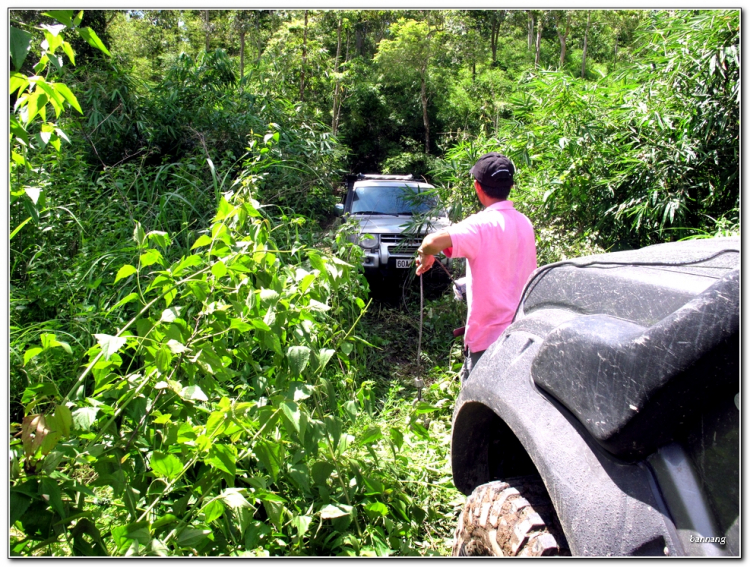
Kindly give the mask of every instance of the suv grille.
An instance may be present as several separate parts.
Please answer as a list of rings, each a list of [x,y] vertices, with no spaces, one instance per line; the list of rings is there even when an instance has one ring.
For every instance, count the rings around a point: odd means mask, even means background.
[[[381,242],[387,245],[393,253],[407,254],[411,255],[415,253],[421,244],[421,240],[407,235],[397,234],[381,234]]]

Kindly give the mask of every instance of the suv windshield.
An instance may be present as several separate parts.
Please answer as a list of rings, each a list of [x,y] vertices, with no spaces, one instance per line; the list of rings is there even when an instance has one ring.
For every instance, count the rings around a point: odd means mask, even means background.
[[[354,192],[351,211],[352,214],[374,214],[393,215],[404,214],[408,215],[415,214],[424,214],[437,205],[437,199],[433,196],[419,195],[419,189],[402,185],[398,186],[380,186],[372,186],[358,187]]]

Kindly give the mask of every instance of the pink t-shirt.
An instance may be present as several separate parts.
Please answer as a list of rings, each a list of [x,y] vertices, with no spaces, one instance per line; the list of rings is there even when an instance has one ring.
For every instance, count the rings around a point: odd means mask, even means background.
[[[452,241],[452,247],[444,251],[448,256],[467,258],[467,291],[468,315],[464,341],[472,352],[480,352],[489,347],[511,323],[518,305],[523,288],[529,276],[537,268],[534,231],[531,223],[527,217],[514,209],[512,202],[507,200],[495,203],[447,229]]]

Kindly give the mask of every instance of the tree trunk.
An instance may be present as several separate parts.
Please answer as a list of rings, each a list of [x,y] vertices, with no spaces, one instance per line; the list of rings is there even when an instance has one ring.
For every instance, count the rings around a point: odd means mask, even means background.
[[[534,47],[534,15],[532,10],[527,10],[528,16],[528,32],[527,36],[528,44],[528,50],[531,51]]]
[[[336,133],[337,135],[339,110],[341,104],[340,97],[340,81],[338,77],[336,77],[333,99],[332,120],[332,133],[335,137]],[[339,61],[341,50],[341,34],[342,18],[339,16],[337,28],[337,47],[334,66],[334,73],[337,75],[339,71]]]
[[[582,63],[581,78],[585,78],[586,67],[587,47],[587,43],[588,35],[590,24],[591,14],[589,10],[587,13],[587,23],[585,32],[584,37],[584,41],[582,57]]]
[[[566,41],[569,34],[570,28],[570,20],[567,14],[564,14],[562,17],[566,20],[564,25],[565,29],[564,33],[561,32],[561,18],[558,18],[557,25],[557,33],[560,41],[561,47],[561,52],[560,57],[559,68],[562,69],[565,60],[566,50]]]
[[[616,63],[618,52],[618,35],[616,32],[614,39],[614,60]]]
[[[240,32],[240,92],[241,94],[243,89],[244,69],[244,60],[245,44],[245,40],[246,32],[244,28]]]
[[[205,51],[208,52],[210,48],[210,31],[209,14],[209,10],[204,10],[204,28],[206,36],[205,37]]]
[[[425,154],[430,154],[430,128],[427,110],[426,81],[426,69],[422,72],[421,83],[421,99],[423,114],[423,122],[425,130]]]
[[[539,66],[540,57],[541,39],[542,35],[543,23],[541,16],[537,21],[537,32],[536,43],[535,66]]]
[[[262,42],[260,28],[260,24],[261,14],[259,10],[255,14],[255,38],[256,42],[257,54],[256,64],[260,63],[262,51]]]
[[[303,36],[302,59],[301,71],[300,90],[300,102],[304,102],[305,76],[306,60],[307,50],[306,46],[308,23],[308,12],[306,9],[304,12],[304,32]]]
[[[491,44],[492,58],[492,62],[495,63],[497,59],[497,51],[499,35],[499,23],[497,19],[496,14],[493,12],[492,26],[491,31]]]

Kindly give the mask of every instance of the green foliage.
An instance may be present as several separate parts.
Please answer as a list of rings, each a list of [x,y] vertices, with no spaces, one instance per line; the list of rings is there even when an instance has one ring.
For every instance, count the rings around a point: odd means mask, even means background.
[[[435,173],[443,183],[444,198],[456,219],[475,208],[468,170],[478,156],[487,151],[500,151],[512,157],[518,169],[513,199],[519,201],[537,226],[563,231],[557,237],[576,242],[572,248],[550,256],[563,257],[591,238],[601,247],[630,248],[695,234],[738,207],[738,76],[736,12],[716,12],[694,15],[686,12],[670,17],[661,13],[644,33],[657,33],[664,43],[642,63],[595,83],[571,77],[563,72],[541,72],[528,75],[509,102],[510,117],[499,120],[496,135],[459,143],[449,150]]]
[[[462,352],[449,331],[462,324],[466,309],[441,288],[425,305],[422,359],[417,361],[416,281],[401,282],[402,305],[367,304],[368,286],[359,269],[362,251],[351,243],[352,224],[325,231],[343,172],[348,171],[410,173],[430,179],[453,221],[479,210],[469,170],[481,153],[498,150],[512,157],[518,171],[511,199],[535,224],[539,263],[672,239],[739,234],[739,11],[591,11],[585,77],[580,79],[585,13],[574,14],[564,64],[558,71],[560,48],[555,11],[382,10],[320,11],[148,10],[92,13],[85,29],[79,12],[11,11],[10,313],[11,547],[12,555],[447,555],[461,496],[452,485],[449,461],[451,416]],[[543,26],[539,67],[528,44],[529,13]],[[417,401],[416,375],[427,383]]]

